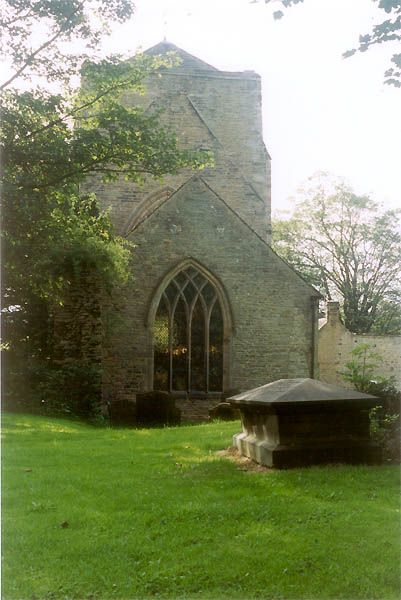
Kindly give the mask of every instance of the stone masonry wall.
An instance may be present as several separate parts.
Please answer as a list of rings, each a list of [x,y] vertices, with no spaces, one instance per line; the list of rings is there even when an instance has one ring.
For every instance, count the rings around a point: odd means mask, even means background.
[[[116,330],[104,362],[106,369],[105,391],[108,398],[133,398],[136,391],[150,389],[153,365],[152,330],[148,326],[148,317],[152,300],[161,281],[177,264],[191,257],[221,281],[234,319],[234,325],[230,341],[227,389],[245,390],[283,377],[306,377],[312,374],[313,314],[311,307],[312,289],[306,284],[218,197],[198,178],[191,181],[167,201],[128,237],[136,244],[132,260],[134,278],[125,295],[124,323]]]
[[[219,71],[201,61],[197,61],[171,44],[161,43],[151,53],[176,51],[183,63],[173,69],[165,69],[157,76],[152,76],[147,80],[146,95],[126,94],[124,100],[127,105],[140,106],[147,111],[163,109],[161,121],[175,132],[182,147],[194,149],[207,149],[213,151],[216,165],[204,172],[204,177],[217,192],[224,197],[233,209],[265,239],[270,239],[270,159],[265,148],[262,136],[261,107],[261,89],[260,78],[255,72],[235,73]],[[98,179],[92,179],[89,184],[91,189],[96,192],[104,208],[111,208],[111,215],[118,231],[124,234],[128,224],[141,202],[164,185],[176,190],[194,173],[184,169],[179,175],[164,176],[162,184],[149,177],[143,187],[121,180],[112,184],[104,184]]]
[[[378,369],[378,374],[385,377],[395,377],[397,389],[401,390],[401,336],[395,335],[382,335],[356,334],[348,331],[342,323],[339,316],[339,304],[335,302],[328,302],[327,322],[319,330],[318,360],[320,377],[322,381],[352,388],[352,384],[345,382],[341,375],[345,368],[346,363],[351,359],[350,353],[357,344],[362,343],[369,344],[374,352],[381,356],[383,360]]]
[[[221,72],[168,43],[162,43],[150,50],[151,55],[175,50],[182,60],[180,65],[148,79],[146,94],[142,96],[127,94],[124,99],[127,105],[140,105],[147,111],[163,108],[162,121],[174,130],[183,148],[213,150],[215,164],[200,174],[185,170],[178,174],[164,177],[162,182],[148,178],[142,187],[122,180],[107,185],[94,178],[87,184],[97,194],[104,208],[109,208],[117,230],[135,244],[132,256],[133,279],[118,299],[120,305],[113,331],[103,348],[103,401],[135,398],[136,391],[151,390],[153,385],[153,334],[149,314],[160,285],[174,268],[190,261],[219,282],[232,318],[232,329],[225,334],[224,391],[245,390],[280,378],[312,376],[315,371],[317,325],[315,303],[317,293],[293,272],[266,244],[270,239],[270,161],[262,137],[260,77],[253,72],[237,73]],[[188,399],[177,401],[185,419],[198,420],[207,416],[207,411],[217,400]]]
[[[63,306],[58,309],[54,316],[54,361],[59,364],[65,364],[79,360],[82,362],[101,363],[102,357],[102,346],[103,332],[99,286],[94,278],[82,273],[79,278],[73,278],[73,283],[67,292]]]

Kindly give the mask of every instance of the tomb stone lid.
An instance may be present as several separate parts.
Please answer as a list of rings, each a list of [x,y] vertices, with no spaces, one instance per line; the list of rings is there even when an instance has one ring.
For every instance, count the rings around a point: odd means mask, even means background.
[[[233,404],[237,404],[267,406],[274,404],[292,404],[318,402],[333,402],[353,400],[356,401],[369,401],[378,400],[375,396],[344,388],[309,378],[298,378],[294,379],[281,379],[233,396],[225,400]]]

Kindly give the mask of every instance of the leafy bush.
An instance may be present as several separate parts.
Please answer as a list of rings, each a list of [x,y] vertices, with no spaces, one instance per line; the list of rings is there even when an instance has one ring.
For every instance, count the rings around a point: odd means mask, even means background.
[[[24,370],[20,369],[9,369],[5,378],[5,390],[3,407],[14,412],[29,412],[53,415],[73,415],[95,421],[101,420],[101,367],[97,364],[75,361],[62,366],[55,366],[28,364]]]
[[[351,382],[358,391],[377,396],[381,401],[380,405],[372,409],[370,414],[371,432],[372,438],[378,442],[383,448],[383,459],[387,462],[400,462],[400,445],[401,427],[400,423],[401,405],[401,393],[394,387],[394,378],[387,378],[378,374],[378,370],[383,359],[378,353],[374,352],[370,344],[362,343],[356,346],[351,353],[351,359],[346,365],[347,370],[342,375],[345,380]]]
[[[383,405],[373,408],[370,414],[372,438],[376,440],[383,447],[383,459],[387,462],[400,462],[401,456],[401,447],[400,443],[401,435],[401,423],[400,419],[401,409],[401,392],[397,391],[394,386],[384,384],[371,381],[368,392],[380,398]]]
[[[48,411],[52,413],[56,413],[70,414],[85,418],[96,418],[100,416],[101,408],[101,373],[100,366],[95,364],[89,363],[73,362],[54,369],[49,369],[44,372],[38,385],[37,392],[41,397],[41,402]]]
[[[380,354],[374,351],[369,343],[358,343],[351,352],[351,360],[345,364],[347,370],[342,373],[343,378],[354,385],[357,390],[362,392],[367,393],[372,383],[384,386],[388,386],[393,385],[393,381],[378,374],[378,371],[383,360]]]

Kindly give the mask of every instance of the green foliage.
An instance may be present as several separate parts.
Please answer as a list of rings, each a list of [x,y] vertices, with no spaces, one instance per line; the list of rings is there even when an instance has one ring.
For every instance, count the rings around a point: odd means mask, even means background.
[[[22,368],[7,368],[6,387],[3,399],[3,409],[15,412],[29,412],[59,416],[67,415],[76,416],[94,422],[101,422],[101,370],[99,365],[92,362],[74,361],[61,366],[43,364],[31,361]]]
[[[87,192],[87,180],[109,182],[122,178],[139,183],[147,176],[159,177],[186,167],[197,169],[210,162],[209,153],[180,148],[175,133],[160,124],[160,114],[124,104],[124,94],[142,94],[145,79],[174,64],[176,60],[173,56],[162,58],[142,55],[125,61],[118,57],[96,60],[95,49],[112,22],[122,22],[131,16],[135,5],[129,0],[66,0],[62,2],[38,0],[25,1],[3,0],[0,22],[3,55],[13,64],[14,72],[2,85],[2,127],[0,138],[3,168],[3,289],[4,343],[7,348],[6,365],[18,372],[18,363],[33,369],[51,365],[53,358],[52,322],[57,307],[65,303],[70,291],[82,285],[89,298],[94,293],[93,286],[84,287],[82,282],[95,281],[98,295],[110,293],[116,286],[123,285],[130,275],[129,262],[132,246],[114,232],[109,215],[101,210],[95,194]],[[77,92],[70,84],[82,68],[83,85]],[[31,86],[26,92],[11,88],[25,77]],[[65,86],[62,93],[49,91],[49,81]],[[38,87],[39,76],[47,87]]]
[[[400,417],[401,405],[401,393],[396,391],[394,388],[379,390],[372,386],[370,392],[380,397],[383,401],[384,406],[377,406],[371,410],[370,415],[371,432],[373,439],[377,441],[381,446],[383,450],[383,461],[391,463],[400,463],[401,455],[400,441],[401,437],[401,422]]]
[[[376,332],[383,333],[399,333],[401,324],[401,284],[398,267],[401,263],[401,236],[399,226],[400,210],[381,211],[376,203],[366,196],[358,196],[343,181],[330,178],[324,173],[312,178],[312,188],[303,190],[290,220],[278,220],[273,223],[273,248],[309,281],[318,288],[327,299],[341,300],[344,323],[349,330],[358,333]]]
[[[72,420],[43,418],[21,415],[4,415],[2,425],[3,506],[2,517],[2,592],[6,599],[37,598],[59,600],[67,598],[125,599],[132,598],[230,599],[258,598],[304,600],[384,598],[388,600],[399,599],[399,469],[394,466],[334,466],[278,471],[247,471],[245,466],[218,454],[240,429],[239,422],[151,430],[97,429]]]
[[[41,91],[17,93],[4,92],[3,121],[1,143],[3,154],[3,198],[6,296],[10,305],[22,305],[21,291],[28,286],[38,296],[58,300],[68,277],[63,277],[64,269],[77,266],[79,256],[84,269],[91,261],[99,274],[109,285],[117,273],[117,279],[124,279],[128,258],[127,243],[113,233],[108,216],[100,212],[94,194],[88,195],[81,191],[85,179],[90,175],[98,174],[106,181],[114,180],[121,176],[139,183],[147,173],[158,177],[165,173],[174,173],[183,166],[200,167],[209,159],[206,154],[180,150],[175,135],[159,125],[158,114],[145,114],[138,109],[124,107],[120,101],[123,91],[140,91],[144,78],[161,67],[159,60],[140,57],[123,66],[105,61],[95,67],[86,65],[86,74],[97,73],[89,89],[78,93],[70,100]],[[72,116],[77,124],[71,127]],[[25,276],[26,271],[30,273],[29,280]]]
[[[112,24],[124,22],[132,16],[135,6],[131,0],[1,0],[0,7],[1,52],[6,54],[13,66],[13,72],[0,88],[3,89],[21,77],[27,80],[39,75],[47,81],[68,82],[77,72],[84,59],[95,50],[104,35],[109,32]]]
[[[344,380],[352,383],[357,390],[368,393],[372,383],[385,384],[393,383],[387,379],[377,374],[383,360],[380,354],[374,351],[370,343],[358,343],[351,352],[351,360],[345,364],[347,371],[342,373]]]
[[[37,393],[45,412],[52,414],[66,414],[75,415],[87,419],[96,419],[100,417],[100,396],[101,370],[99,365],[80,362],[68,363],[58,368],[46,369],[38,373],[36,394]]]
[[[380,444],[383,450],[383,459],[387,462],[400,463],[401,457],[401,392],[396,389],[390,380],[383,380],[382,382],[373,380],[367,390],[370,393],[380,398],[381,404],[373,409],[370,414],[371,428],[372,437]]]
[[[386,14],[385,20],[375,25],[370,33],[359,36],[359,46],[354,49],[346,51],[343,55],[345,58],[353,55],[357,52],[366,52],[370,47],[387,42],[396,42],[401,40],[401,0],[373,0]],[[385,73],[384,83],[398,87],[401,87],[401,53],[395,53],[391,58],[392,65]],[[282,7],[287,8],[302,2],[305,0],[280,0]],[[283,10],[276,10],[272,13],[275,19],[281,19],[284,15]],[[273,2],[277,2],[277,0],[264,0],[265,4]]]
[[[379,311],[370,331],[370,333],[382,335],[385,334],[401,334],[401,306],[399,294],[397,292],[393,294],[389,292],[386,299],[381,299],[379,306]]]
[[[383,459],[388,462],[400,462],[401,418],[401,393],[394,387],[394,378],[388,378],[378,375],[383,358],[373,350],[371,345],[366,343],[360,343],[351,351],[351,360],[345,364],[347,371],[342,373],[344,380],[351,382],[357,390],[376,396],[380,399],[381,403],[371,411],[370,416],[372,437],[383,447]]]

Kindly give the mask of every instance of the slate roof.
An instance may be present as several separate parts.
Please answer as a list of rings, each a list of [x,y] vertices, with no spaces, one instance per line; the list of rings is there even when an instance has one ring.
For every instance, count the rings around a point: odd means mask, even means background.
[[[281,379],[228,398],[227,401],[233,404],[260,405],[267,406],[274,404],[287,404],[305,402],[326,402],[350,400],[354,400],[359,401],[364,400],[369,401],[376,400],[375,396],[344,388],[309,378],[298,378],[294,379]]]

